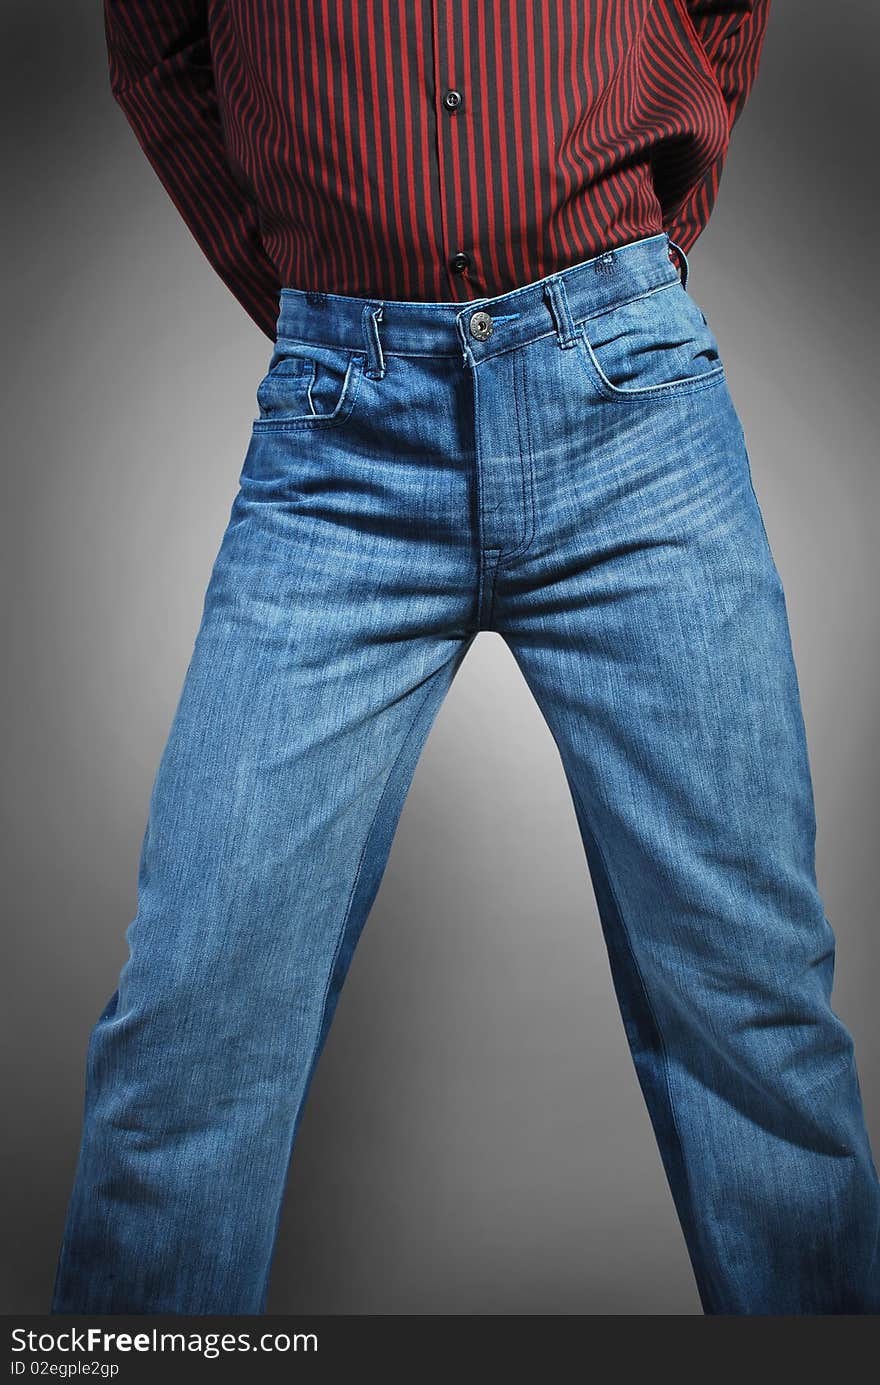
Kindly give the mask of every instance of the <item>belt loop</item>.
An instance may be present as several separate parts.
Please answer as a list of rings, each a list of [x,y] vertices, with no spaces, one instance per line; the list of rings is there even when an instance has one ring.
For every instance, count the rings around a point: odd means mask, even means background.
[[[564,282],[560,276],[551,276],[546,279],[544,286],[544,295],[553,316],[560,347],[567,348],[574,346],[576,336],[575,327]]]
[[[688,276],[688,259],[682,247],[672,240],[667,233],[667,238],[669,246],[674,249],[679,259],[680,271],[680,275],[682,286],[686,288]]]
[[[378,323],[383,317],[383,304],[373,309],[367,302],[363,309],[362,321],[367,357],[367,364],[366,373],[370,378],[379,379],[383,378],[386,371],[386,367],[379,334]]]

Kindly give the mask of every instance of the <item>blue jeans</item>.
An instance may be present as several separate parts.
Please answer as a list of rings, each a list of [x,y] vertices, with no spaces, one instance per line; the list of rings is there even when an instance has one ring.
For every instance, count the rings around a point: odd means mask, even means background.
[[[232,511],[212,570],[195,645],[150,799],[127,962],[89,1037],[82,1144],[57,1271],[53,1313],[262,1313],[291,1152],[304,1102],[354,949],[377,892],[405,797],[428,730],[477,631],[493,630],[507,642],[545,717],[563,761],[593,883],[622,1019],[706,1313],[791,1314],[880,1312],[880,1189],[866,1130],[851,1035],[830,1005],[835,942],[814,877],[815,816],[805,734],[783,590],[754,491],[746,445],[713,334],[661,232],[491,299],[462,304],[370,300],[287,288]]]

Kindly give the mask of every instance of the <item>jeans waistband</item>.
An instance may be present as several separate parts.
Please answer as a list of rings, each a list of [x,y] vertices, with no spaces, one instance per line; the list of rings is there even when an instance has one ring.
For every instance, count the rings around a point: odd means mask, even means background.
[[[555,331],[563,343],[570,340],[578,324],[601,310],[678,280],[686,284],[687,262],[683,252],[664,231],[625,244],[494,297],[481,297],[464,303],[392,300],[282,287],[277,322],[277,338],[365,351],[381,373],[383,355],[460,355],[466,365]],[[677,250],[683,266],[681,275],[670,258],[670,246]]]

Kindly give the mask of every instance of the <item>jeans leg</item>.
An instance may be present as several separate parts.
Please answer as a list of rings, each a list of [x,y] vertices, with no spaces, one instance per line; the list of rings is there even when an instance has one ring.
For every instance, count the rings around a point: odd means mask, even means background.
[[[130,957],[89,1037],[82,1141],[51,1306],[54,1313],[262,1313],[292,1146],[309,1083],[359,934],[374,900],[419,751],[469,642],[458,621],[472,599],[451,542],[438,558],[424,533],[425,505],[402,457],[374,458],[369,486],[363,460],[313,435],[256,436],[211,577],[190,665],[153,787],[140,860],[137,912],[126,933]]]
[[[579,385],[578,362],[545,346],[532,400],[537,524],[530,547],[505,570],[496,602],[497,622],[542,710],[560,751],[584,841],[625,1030],[690,1253],[704,1310],[713,1313],[858,1313],[880,1311],[880,1190],[866,1129],[851,1035],[830,1003],[836,942],[815,879],[815,816],[806,741],[783,589],[753,488],[744,438],[725,383],[650,400],[594,402]]]

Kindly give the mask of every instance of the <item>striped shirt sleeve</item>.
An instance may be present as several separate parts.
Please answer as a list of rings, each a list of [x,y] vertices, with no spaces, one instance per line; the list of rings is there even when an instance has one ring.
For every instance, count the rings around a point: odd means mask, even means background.
[[[772,0],[685,0],[686,11],[717,80],[727,106],[730,132],[742,113],[756,78]],[[715,202],[727,153],[726,148],[710,167],[666,228],[672,238],[686,251],[690,249],[706,225]]]
[[[236,177],[227,154],[215,90],[206,20],[207,0],[104,0],[104,16],[111,90],[155,172],[213,268],[263,332],[274,342],[281,281],[261,242],[256,211]]]

